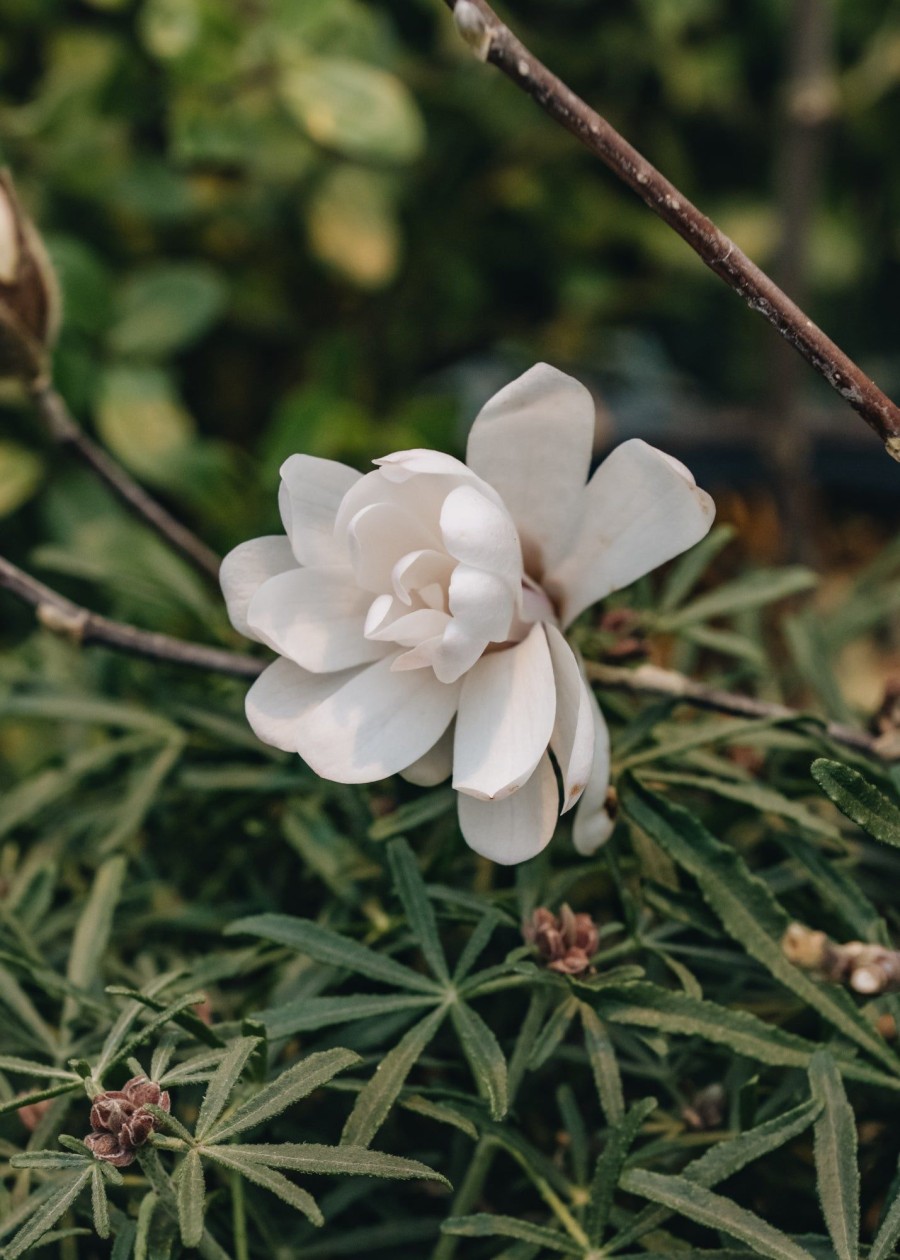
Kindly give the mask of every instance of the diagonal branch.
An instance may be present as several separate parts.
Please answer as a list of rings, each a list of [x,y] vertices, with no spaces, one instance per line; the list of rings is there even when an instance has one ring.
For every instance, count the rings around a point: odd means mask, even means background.
[[[864,419],[883,441],[889,454],[900,462],[900,410],[806,314],[712,222],[601,117],[554,75],[524,46],[484,0],[445,0],[462,34],[480,58],[497,66],[550,116],[579,139],[693,248],[700,258],[754,310],[763,316]]]
[[[46,430],[56,443],[72,450],[132,512],[147,524],[203,574],[217,580],[220,560],[213,550],[174,517],[97,444],[85,432],[70,413],[64,400],[51,385],[37,380],[31,388],[32,399]]]

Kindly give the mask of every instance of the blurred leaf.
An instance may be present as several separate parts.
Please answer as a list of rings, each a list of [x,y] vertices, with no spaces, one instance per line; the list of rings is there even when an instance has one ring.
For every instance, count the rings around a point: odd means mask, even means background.
[[[167,374],[157,369],[123,367],[108,370],[103,378],[96,416],[98,430],[104,442],[123,463],[139,475],[155,482],[164,478],[176,460],[186,452],[194,435],[194,422],[177,398],[171,381]]]
[[[306,219],[312,253],[321,261],[336,270],[361,289],[377,289],[391,282],[398,269],[401,243],[399,230],[383,175],[360,168],[339,167],[324,179],[305,206]]]
[[[117,317],[109,336],[110,346],[116,354],[135,357],[161,358],[182,350],[200,338],[218,320],[225,306],[227,291],[225,283],[213,269],[197,263],[169,264],[159,263],[133,276],[122,289],[117,305]]]
[[[15,443],[7,441],[0,441],[0,517],[8,516],[29,500],[41,483],[44,469],[43,462],[28,449]]]
[[[798,567],[755,571],[720,586],[678,610],[661,615],[656,622],[657,629],[669,632],[704,621],[767,605],[811,589],[818,584],[818,576],[810,570]]]
[[[541,1248],[572,1256],[584,1256],[583,1247],[565,1234],[533,1223],[529,1221],[501,1215],[478,1214],[466,1217],[451,1217],[442,1223],[441,1229],[444,1234],[466,1237],[503,1237],[517,1239],[532,1243]]]

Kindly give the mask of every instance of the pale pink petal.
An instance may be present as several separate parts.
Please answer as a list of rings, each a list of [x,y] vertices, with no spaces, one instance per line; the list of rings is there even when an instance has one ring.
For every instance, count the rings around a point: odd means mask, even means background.
[[[343,541],[335,538],[335,522],[339,506],[346,493],[361,479],[361,474],[339,462],[301,454],[290,456],[281,467],[281,484],[279,503],[285,528],[297,559],[303,565],[347,564],[347,554]]]
[[[451,556],[467,565],[501,577],[509,583],[518,596],[523,574],[521,548],[517,531],[509,514],[504,508],[490,501],[477,486],[459,486],[449,493],[444,501],[440,516],[440,526],[444,545]]]
[[[334,674],[312,674],[283,658],[279,658],[266,668],[249,690],[245,700],[245,711],[250,726],[261,741],[287,752],[297,752],[297,742],[302,724],[310,710],[335,690],[343,686],[355,671],[345,671]]]
[[[443,552],[432,549],[421,549],[407,553],[397,562],[392,572],[392,583],[395,595],[407,605],[411,603],[413,592],[436,585],[443,587],[448,583],[455,564],[454,560]]]
[[[382,593],[392,590],[392,573],[398,561],[410,552],[427,547],[437,541],[421,517],[392,502],[377,502],[359,510],[349,523],[348,534],[350,556],[358,584],[373,593]]]
[[[219,578],[230,620],[235,629],[244,636],[253,639],[258,637],[247,624],[247,610],[251,600],[261,585],[273,576],[296,567],[297,563],[287,537],[279,535],[258,538],[240,544],[227,554],[221,564]]]
[[[558,816],[558,792],[556,778],[548,755],[544,754],[534,772],[519,790],[501,800],[483,801],[460,793],[458,800],[459,822],[465,841],[475,852],[499,864],[510,865],[528,860],[545,848],[554,832]]]
[[[529,573],[538,579],[566,550],[578,527],[579,500],[588,476],[595,428],[595,405],[591,394],[580,382],[545,364],[537,364],[490,399],[474,422],[468,441],[467,462],[472,469],[498,490],[520,532]]]
[[[339,670],[373,661],[386,654],[389,649],[364,637],[365,619],[371,596],[355,586],[350,568],[296,568],[269,579],[254,595],[247,613],[248,623],[257,638],[305,669],[318,673]]]
[[[393,620],[388,619],[376,629],[369,632],[369,637],[376,641],[384,643],[390,642],[412,648],[425,639],[437,636],[443,633],[450,620],[449,615],[441,611],[425,608],[409,612]]]
[[[684,465],[636,438],[619,445],[597,470],[584,493],[581,526],[568,554],[545,578],[544,586],[556,601],[563,627],[570,623],[581,611],[612,592],[626,586],[698,542],[709,531],[716,513],[711,497],[698,488]]]
[[[552,664],[543,625],[537,623],[523,641],[515,646],[486,654],[464,675],[454,747],[454,788],[483,799],[501,799],[521,787],[531,775],[548,746],[555,720],[556,696]]]
[[[594,761],[595,725],[590,691],[579,662],[571,648],[557,629],[549,624],[545,626],[553,666],[557,697],[556,717],[550,747],[559,768],[562,779],[563,804],[561,812],[565,813],[576,804],[590,778]]]
[[[452,772],[453,736],[453,725],[452,723],[437,742],[437,743],[416,762],[401,773],[403,778],[417,786],[433,787],[446,780]]]
[[[483,654],[488,645],[487,640],[471,637],[454,619],[449,621],[442,633],[422,640],[409,651],[400,656],[394,663],[394,670],[418,669],[427,666],[431,668],[439,681],[443,683],[455,683],[468,671]]]
[[[453,573],[449,586],[449,607],[451,613],[468,636],[486,641],[503,642],[509,638],[510,630],[516,611],[515,590],[505,578],[459,563]]]
[[[408,768],[435,744],[449,724],[457,707],[460,686],[440,684],[430,670],[392,672],[393,656],[389,656],[351,675],[346,683],[306,714],[297,741],[297,751],[322,778],[344,783],[364,783],[380,779]]]
[[[466,480],[474,479],[471,471],[465,463],[447,454],[422,448],[393,453],[373,461],[381,470],[386,479],[399,483],[422,474],[461,477]]]
[[[610,749],[608,729],[593,692],[589,692],[591,709],[594,725],[594,758],[588,782],[575,811],[573,825],[573,842],[577,851],[585,856],[590,856],[609,839],[614,825],[605,807],[609,783],[610,763]]]

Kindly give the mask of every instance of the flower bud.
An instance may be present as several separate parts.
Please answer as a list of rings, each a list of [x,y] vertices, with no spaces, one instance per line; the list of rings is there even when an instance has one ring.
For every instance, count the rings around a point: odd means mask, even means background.
[[[0,375],[32,379],[43,372],[47,352],[55,340],[59,326],[60,302],[57,281],[41,238],[21,206],[9,173],[0,170]]]

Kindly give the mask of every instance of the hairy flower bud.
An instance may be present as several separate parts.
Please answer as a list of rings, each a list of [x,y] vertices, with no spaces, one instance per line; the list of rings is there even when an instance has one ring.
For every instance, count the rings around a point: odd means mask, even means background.
[[[40,236],[21,206],[9,173],[0,170],[0,374],[32,379],[43,370],[47,350],[52,346],[58,330],[60,309],[59,290],[53,270]]]
[[[92,1131],[83,1141],[97,1158],[118,1167],[125,1167],[133,1162],[135,1149],[145,1144],[151,1133],[158,1129],[158,1118],[145,1109],[150,1104],[168,1112],[171,1106],[169,1092],[162,1091],[158,1083],[141,1076],[130,1079],[121,1090],[106,1091],[95,1098],[92,1106],[90,1119]]]
[[[545,907],[536,908],[531,918],[523,927],[523,936],[528,943],[534,944],[550,970],[574,976],[582,975],[591,971],[591,959],[598,949],[599,937],[597,926],[587,913],[574,913],[566,903],[558,916]]]

